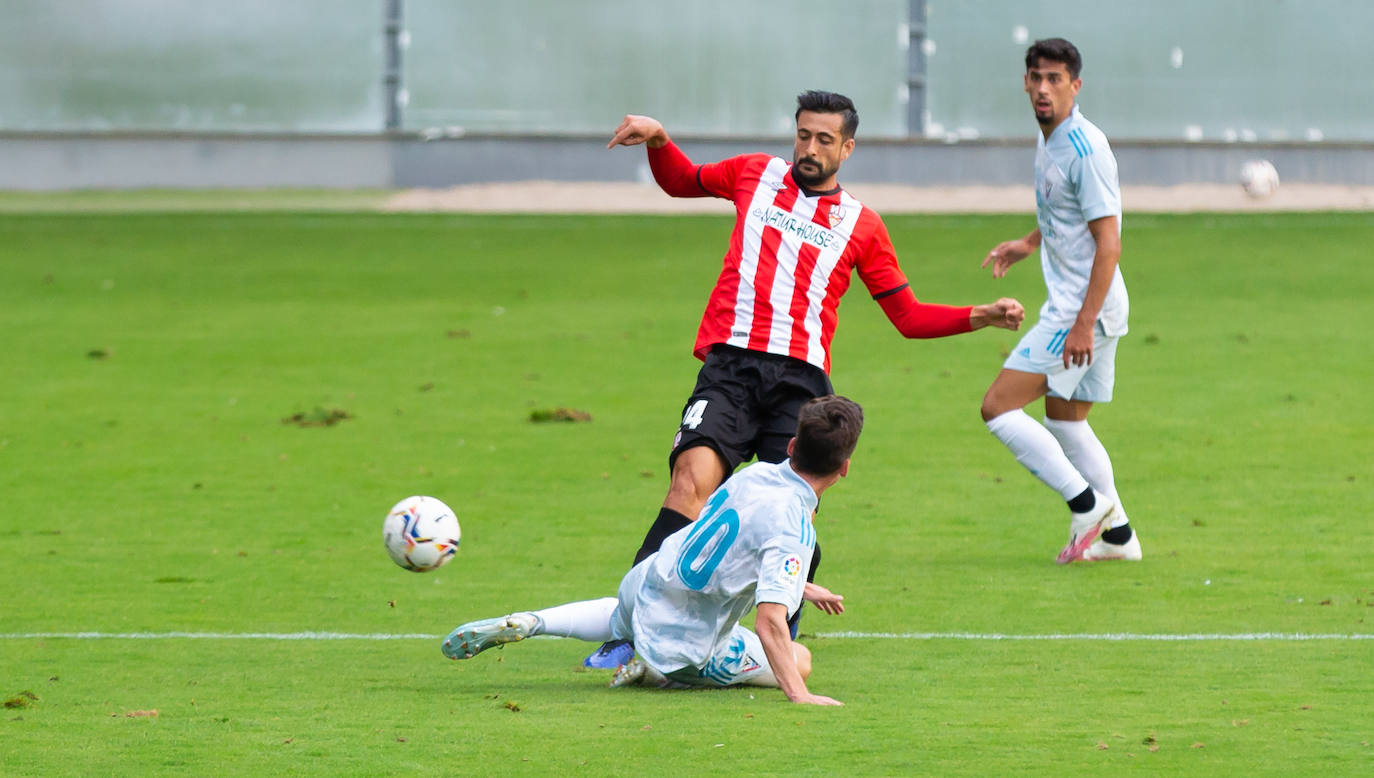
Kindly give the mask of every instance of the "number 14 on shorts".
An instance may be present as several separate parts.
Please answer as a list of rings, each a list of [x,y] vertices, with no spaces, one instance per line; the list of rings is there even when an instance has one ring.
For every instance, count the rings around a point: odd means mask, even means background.
[[[709,401],[705,399],[701,399],[696,401],[687,407],[682,420],[681,427],[694,430],[703,422],[705,411]]]

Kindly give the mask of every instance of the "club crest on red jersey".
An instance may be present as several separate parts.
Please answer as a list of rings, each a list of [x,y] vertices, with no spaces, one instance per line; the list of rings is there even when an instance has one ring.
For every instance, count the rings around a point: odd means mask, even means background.
[[[828,214],[829,224],[832,229],[844,221],[846,214],[846,210],[844,206],[840,204],[835,204],[830,206]]]

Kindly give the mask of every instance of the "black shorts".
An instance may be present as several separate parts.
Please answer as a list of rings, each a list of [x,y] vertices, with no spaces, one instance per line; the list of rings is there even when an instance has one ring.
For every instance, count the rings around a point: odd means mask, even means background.
[[[669,459],[670,471],[680,452],[696,446],[710,446],[725,460],[727,476],[739,465],[756,456],[760,461],[779,462],[787,458],[787,443],[795,436],[800,406],[809,399],[834,393],[829,378],[820,368],[798,359],[717,344],[707,355],[692,394],[684,406],[682,419]]]

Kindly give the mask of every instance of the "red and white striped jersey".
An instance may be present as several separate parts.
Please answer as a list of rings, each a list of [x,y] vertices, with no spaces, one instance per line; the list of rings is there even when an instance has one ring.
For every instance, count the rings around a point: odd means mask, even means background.
[[[795,357],[830,372],[830,344],[835,333],[839,301],[848,289],[854,271],[900,330],[909,337],[935,337],[969,330],[969,308],[920,304],[910,292],[886,228],[878,214],[840,188],[820,194],[801,189],[791,176],[791,162],[764,154],[745,155],[696,166],[672,143],[648,152],[656,179],[667,194],[682,197],[715,195],[735,202],[737,217],[721,272],[704,312],[693,353],[702,360],[713,345],[721,343],[751,350]]]

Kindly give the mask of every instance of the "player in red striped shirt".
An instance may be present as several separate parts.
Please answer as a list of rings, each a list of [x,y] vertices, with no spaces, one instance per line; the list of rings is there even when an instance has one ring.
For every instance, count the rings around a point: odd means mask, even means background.
[[[837,185],[837,171],[854,148],[858,117],[850,99],[830,92],[808,91],[798,96],[793,162],[765,154],[746,154],[714,163],[694,164],[671,140],[659,121],[646,116],[628,115],[607,146],[644,144],[656,182],[673,197],[718,197],[734,201],[737,218],[719,277],[705,309],[693,354],[704,362],[670,453],[671,484],[661,510],[636,556],[637,563],[657,550],[664,538],[691,522],[713,490],[740,464],[755,456],[761,461],[782,462],[803,402],[832,392],[829,348],[837,322],[837,307],[855,272],[896,328],[907,338],[945,337],[991,325],[1016,330],[1025,315],[1021,303],[1006,297],[988,305],[952,306],[919,302],[909,286],[880,216]],[[608,644],[586,661],[590,667],[613,667],[629,659],[629,649]],[[838,607],[838,597],[809,582],[806,597],[826,610]],[[807,581],[812,581],[820,552],[817,548]]]

